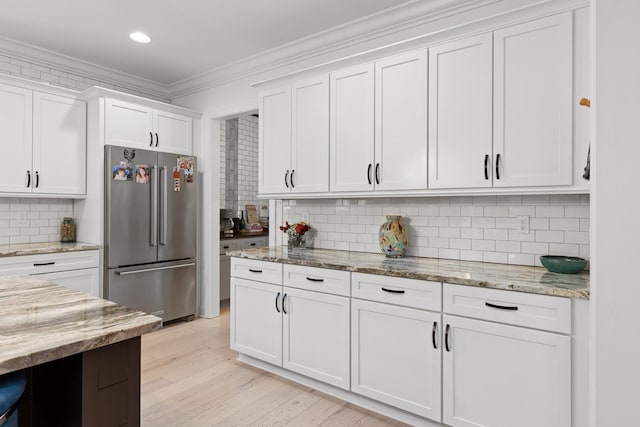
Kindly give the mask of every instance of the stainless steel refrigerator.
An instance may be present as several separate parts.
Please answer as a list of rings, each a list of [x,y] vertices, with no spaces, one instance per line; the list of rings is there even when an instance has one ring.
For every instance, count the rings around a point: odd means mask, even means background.
[[[160,317],[166,321],[194,315],[196,311],[197,214],[197,201],[196,162],[194,157],[153,151],[111,146],[105,146],[105,251],[104,298]]]

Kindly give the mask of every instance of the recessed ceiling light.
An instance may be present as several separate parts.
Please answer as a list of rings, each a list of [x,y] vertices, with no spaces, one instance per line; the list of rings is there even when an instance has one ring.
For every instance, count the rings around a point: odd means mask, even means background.
[[[152,40],[149,36],[144,33],[140,32],[134,32],[129,35],[131,39],[137,42],[142,43],[148,43]]]

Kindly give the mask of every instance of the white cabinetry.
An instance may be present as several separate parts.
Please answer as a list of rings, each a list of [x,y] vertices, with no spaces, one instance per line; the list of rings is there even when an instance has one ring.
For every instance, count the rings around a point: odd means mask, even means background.
[[[427,51],[423,50],[331,73],[330,188],[332,192],[403,190],[425,190],[427,186]]]
[[[572,166],[573,140],[572,130],[573,46],[573,19],[571,11],[562,14],[509,27],[494,32],[494,153],[496,174],[494,180],[494,187],[511,187],[571,185],[573,172]]]
[[[232,251],[268,246],[268,236],[248,237],[242,237],[220,240],[220,300],[226,300],[230,298],[230,276],[231,272],[230,261],[230,257],[226,255],[227,252]]]
[[[351,391],[437,421],[441,421],[441,345],[440,341],[441,325],[441,283],[353,273],[352,278],[351,339]],[[373,301],[360,300],[366,298]]]
[[[112,98],[105,98],[105,144],[145,149],[156,149],[161,151],[182,154],[190,154],[192,150],[192,118],[147,106]]]
[[[87,251],[76,251],[45,254],[19,256],[0,258],[0,276],[29,275],[98,297],[100,296],[99,259],[99,250],[89,250]]]
[[[0,192],[9,193],[37,194],[63,196],[77,196],[85,194],[86,164],[86,103],[77,99],[8,85],[0,84],[0,155],[7,160],[0,175]]]
[[[443,343],[443,423],[457,427],[486,426],[507,427],[512,426],[533,427],[544,426],[571,427],[571,336],[525,328],[520,325],[534,325],[549,330],[565,330],[570,327],[571,301],[565,298],[530,295],[444,284],[444,312],[477,317],[473,319],[447,314],[443,315],[444,332]]]
[[[429,187],[433,189],[442,188],[492,187],[492,83],[492,35],[488,33],[429,48]]]
[[[261,194],[314,193],[328,191],[329,155],[329,83],[327,74],[295,82],[288,86],[267,91],[261,93],[259,98],[260,112],[260,173],[259,186]]]

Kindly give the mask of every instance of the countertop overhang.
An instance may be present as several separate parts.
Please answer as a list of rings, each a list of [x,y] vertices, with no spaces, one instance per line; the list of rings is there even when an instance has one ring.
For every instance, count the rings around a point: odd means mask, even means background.
[[[6,244],[0,245],[0,257],[5,257],[56,253],[93,250],[98,250],[101,246],[92,243],[80,242],[67,243],[55,242],[46,242],[42,243],[18,244]]]
[[[572,275],[548,272],[545,268],[525,266],[417,257],[387,258],[381,254],[320,249],[289,249],[285,246],[276,246],[243,250],[231,251],[226,254],[235,257],[298,265],[381,275],[497,289],[582,299],[589,299],[590,295],[589,287],[590,277],[587,271]]]
[[[161,319],[130,308],[57,285],[29,276],[0,277],[0,375],[51,361],[132,338],[161,328]]]

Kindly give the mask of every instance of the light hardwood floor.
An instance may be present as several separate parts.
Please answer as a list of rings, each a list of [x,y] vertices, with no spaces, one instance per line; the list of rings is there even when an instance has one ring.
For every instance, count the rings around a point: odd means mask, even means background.
[[[198,319],[191,322],[179,322],[142,337],[142,354],[141,417],[143,426],[158,427],[261,426],[402,426],[406,425],[365,410],[304,386],[295,383],[236,361],[237,353],[229,349],[229,307],[223,307],[221,316],[214,319]]]

